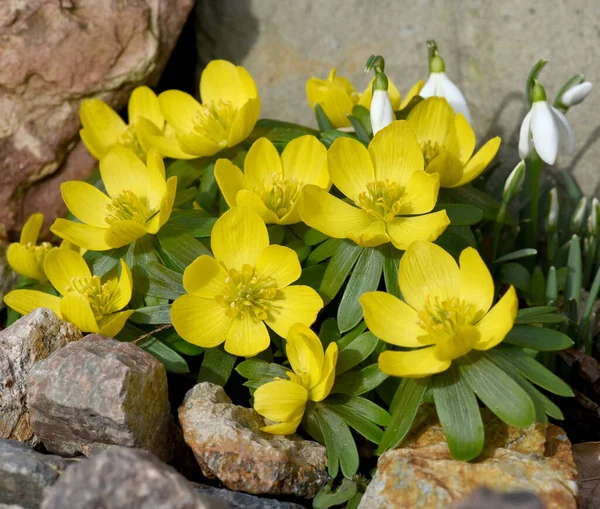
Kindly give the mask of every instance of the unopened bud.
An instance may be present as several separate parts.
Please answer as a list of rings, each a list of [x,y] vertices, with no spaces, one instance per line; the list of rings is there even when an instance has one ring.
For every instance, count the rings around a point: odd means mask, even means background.
[[[600,202],[595,196],[592,200],[590,213],[588,217],[588,230],[590,234],[597,238],[600,234]]]
[[[391,123],[395,118],[388,91],[384,90],[374,89],[373,94],[370,111],[370,117],[373,134],[374,136],[379,131]]]
[[[525,174],[525,161],[521,160],[512,171],[506,180],[502,196],[503,201],[506,203],[510,203],[519,192],[520,192],[524,178]]]
[[[559,208],[558,197],[558,192],[556,188],[553,188],[549,193],[549,200],[547,216],[547,223],[549,228],[556,228],[558,221]]]
[[[535,79],[532,91],[532,100],[533,102],[546,101],[547,98],[545,88],[536,80]]]
[[[564,92],[560,98],[560,101],[564,106],[569,107],[581,103],[587,96],[590,92],[592,90],[593,86],[591,82],[586,81],[579,84],[573,86]]]
[[[588,201],[588,197],[582,197],[578,203],[572,216],[571,221],[571,232],[574,234],[578,234],[580,231],[583,224],[584,219],[587,208]]]

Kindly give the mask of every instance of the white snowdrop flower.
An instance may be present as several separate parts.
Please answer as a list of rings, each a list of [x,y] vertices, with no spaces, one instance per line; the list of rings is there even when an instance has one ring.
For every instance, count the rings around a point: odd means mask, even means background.
[[[579,84],[578,84],[571,87],[563,93],[560,99],[561,103],[568,107],[581,103],[585,99],[592,89],[593,86],[591,82],[585,81]]]
[[[536,82],[533,88],[533,105],[525,117],[521,126],[519,141],[519,156],[524,159],[534,148],[544,162],[551,165],[555,162],[559,148],[570,153],[574,151],[575,145],[574,132],[564,114],[549,104],[546,100],[546,94],[543,86]]]
[[[391,123],[395,118],[395,117],[389,95],[388,90],[382,90],[374,89],[373,94],[370,111],[370,116],[373,133],[373,135]]]

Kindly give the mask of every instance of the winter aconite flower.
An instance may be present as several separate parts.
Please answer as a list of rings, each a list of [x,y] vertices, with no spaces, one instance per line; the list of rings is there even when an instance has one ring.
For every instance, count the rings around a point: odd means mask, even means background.
[[[476,142],[475,135],[473,130],[463,115],[455,113],[445,98],[432,97],[417,104],[407,117],[407,121],[419,141],[425,160],[425,168],[428,173],[438,173],[440,177],[440,186],[448,188],[458,187],[468,183],[480,175],[493,159],[498,151],[501,141],[499,136],[489,140],[480,150],[473,154]]]
[[[333,385],[338,354],[338,348],[335,342],[330,343],[324,354],[322,342],[313,331],[303,324],[298,323],[291,327],[287,336],[286,350],[287,356],[293,371],[287,373],[289,380],[277,379],[262,385],[255,390],[254,397],[254,407],[257,413],[276,423],[260,428],[265,432],[284,435],[294,433],[301,422],[308,400],[316,402],[324,400],[329,394]]]
[[[333,183],[352,203],[345,201],[314,185],[306,186],[303,190],[300,202],[300,214],[305,223],[331,237],[351,239],[362,247],[372,247],[391,242],[396,248],[404,250],[415,240],[435,240],[450,223],[445,210],[431,213],[436,203],[439,189],[439,175],[425,173],[423,155],[416,139],[406,121],[395,121],[377,133],[367,148],[359,141],[343,137],[336,139],[328,151],[328,168]]]
[[[131,95],[128,105],[128,124],[109,106],[103,101],[96,99],[87,99],[82,102],[79,113],[82,126],[80,133],[81,138],[89,152],[97,159],[101,159],[111,148],[117,145],[131,149],[137,156],[144,160],[149,147],[139,135],[137,127],[141,119],[153,126],[157,132],[162,133],[165,123],[156,94],[149,88],[145,86],[136,88]]]
[[[215,176],[222,193],[230,207],[237,205],[247,206],[259,214],[265,223],[286,224],[299,223],[301,219],[298,210],[299,195],[304,186],[314,184],[326,190],[330,187],[327,165],[327,149],[316,137],[307,135],[291,140],[280,156],[273,144],[267,138],[260,138],[252,145],[245,159],[243,172],[228,159],[219,159],[215,166]]]
[[[44,242],[37,244],[39,234],[44,218],[43,214],[37,213],[31,215],[23,226],[21,233],[19,242],[11,243],[6,254],[8,263],[13,270],[21,275],[38,281],[43,283],[48,280],[44,271],[44,261],[48,253],[53,247],[50,243]]]
[[[266,349],[271,342],[266,325],[282,337],[287,337],[290,327],[297,322],[310,326],[323,306],[323,301],[316,291],[307,286],[289,286],[300,277],[301,269],[297,254],[291,248],[270,244],[266,226],[258,214],[246,207],[235,207],[221,216],[214,225],[211,237],[211,246],[214,256],[202,255],[186,268],[183,277],[183,286],[188,293],[176,299],[171,308],[172,323],[179,335],[188,342],[207,348],[216,347],[225,341],[225,350],[233,355],[253,356]]]
[[[53,295],[34,290],[13,290],[3,298],[7,305],[21,314],[27,314],[40,307],[50,308],[62,319],[72,323],[84,332],[98,333],[112,337],[120,331],[133,310],[122,310],[130,301],[132,294],[132,274],[124,260],[120,260],[121,276],[117,277],[116,268],[103,278],[93,275],[82,256],[78,253],[69,249],[54,249],[45,257],[44,270],[50,282],[61,296]]]
[[[162,159],[155,148],[149,149],[146,166],[131,150],[120,147],[113,147],[100,161],[100,173],[108,196],[92,185],[81,181],[69,181],[61,184],[61,192],[67,208],[81,223],[63,219],[56,219],[50,230],[58,236],[86,249],[101,251],[124,246],[147,234],[155,234],[163,226],[170,216],[176,192],[177,178],[174,176],[165,181],[165,169]]]
[[[201,74],[200,87],[201,103],[187,93],[176,90],[170,90],[160,94],[159,101],[168,125],[172,130],[172,136],[149,136],[148,141],[158,148],[164,156],[182,159],[214,155],[225,148],[234,146],[245,140],[252,131],[258,118],[260,109],[260,101],[255,83],[246,69],[224,60],[213,60],[206,67]]]
[[[512,328],[517,314],[518,302],[515,290],[512,285],[493,308],[494,284],[491,274],[477,251],[469,247],[460,254],[460,268],[450,254],[437,245],[426,242],[415,242],[407,250],[401,260],[399,272],[399,285],[405,302],[385,292],[368,292],[359,297],[367,325],[374,334],[387,343],[411,349],[407,351],[384,351],[379,358],[379,368],[386,374],[402,377],[422,377],[441,372],[449,368],[452,361],[472,350],[488,350],[501,342]]]

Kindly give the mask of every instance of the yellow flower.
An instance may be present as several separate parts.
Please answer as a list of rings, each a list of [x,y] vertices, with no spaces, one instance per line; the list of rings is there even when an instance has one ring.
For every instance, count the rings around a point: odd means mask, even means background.
[[[50,230],[58,236],[86,249],[101,251],[124,246],[147,234],[156,234],[170,217],[176,192],[177,178],[174,176],[165,181],[165,169],[162,159],[154,147],[148,151],[146,166],[131,150],[121,147],[113,147],[100,161],[100,171],[108,196],[92,185],[81,181],[69,181],[61,184],[61,192],[67,208],[81,223],[63,219],[56,219]]]
[[[333,196],[317,186],[309,185],[304,188],[300,200],[300,214],[305,223],[331,237],[340,238],[349,238],[361,246],[372,247],[391,242],[396,248],[404,250],[415,240],[435,240],[450,223],[445,210],[429,213],[436,204],[439,188],[439,175],[428,175],[423,168],[423,157],[417,140],[405,121],[395,121],[377,133],[367,148],[360,142],[346,137],[335,140],[328,152],[328,168],[333,183],[354,205]]]
[[[234,146],[245,140],[252,131],[259,115],[260,105],[257,88],[254,81],[246,69],[224,60],[212,60],[202,72],[200,83],[201,104],[189,94],[176,90],[170,90],[160,94],[159,101],[168,125],[172,128],[174,133],[171,137],[150,136],[148,140],[165,156],[183,159],[188,159],[214,155],[225,148]]]
[[[110,149],[116,145],[131,149],[139,157],[144,160],[149,147],[139,135],[137,127],[141,119],[153,125],[159,132],[163,131],[165,120],[162,114],[156,94],[149,88],[145,86],[136,88],[131,95],[128,105],[128,124],[109,106],[103,101],[96,99],[87,99],[82,102],[79,113],[82,126],[80,133],[81,138],[89,152],[97,159],[101,159]]]
[[[273,223],[286,225],[301,222],[298,210],[298,198],[304,185],[314,184],[326,190],[330,187],[327,165],[327,149],[316,137],[307,135],[292,140],[283,151],[281,157],[271,142],[265,138],[258,139],[249,150],[244,163],[244,173],[228,159],[219,159],[215,166],[215,176],[221,191],[230,207],[237,205],[247,206],[257,212],[267,224]]]
[[[338,354],[338,348],[336,342],[330,343],[324,354],[321,341],[313,331],[305,325],[299,323],[292,326],[287,337],[286,350],[287,356],[293,371],[287,373],[289,380],[277,379],[261,386],[254,392],[254,408],[261,415],[276,423],[260,428],[265,432],[284,435],[294,433],[302,419],[307,401],[319,402],[325,399],[329,394],[333,385]]]
[[[53,247],[49,242],[43,242],[38,245],[37,242],[39,234],[44,218],[43,214],[37,213],[30,216],[24,225],[21,233],[19,242],[11,243],[7,251],[7,261],[11,268],[20,275],[36,280],[42,283],[46,282],[47,278],[43,268],[46,256]]]
[[[265,324],[282,337],[286,337],[291,326],[297,322],[310,326],[323,306],[323,301],[316,291],[307,286],[289,286],[301,276],[301,267],[296,253],[290,248],[277,245],[270,245],[266,226],[258,214],[244,207],[235,207],[221,216],[214,225],[211,237],[211,245],[214,258],[207,255],[200,256],[185,269],[183,276],[183,286],[188,293],[176,299],[171,308],[172,323],[178,334],[188,342],[207,348],[216,347],[225,341],[225,350],[234,355],[253,356],[266,349],[270,343],[270,337]]]
[[[352,126],[347,117],[355,105],[361,105],[369,110],[372,98],[372,86],[374,77],[369,83],[362,94],[357,91],[349,80],[336,75],[336,71],[334,67],[330,72],[328,78],[324,80],[314,77],[310,78],[306,84],[306,91],[309,104],[314,110],[315,104],[319,104],[335,128]],[[412,87],[406,98],[402,102],[400,93],[390,79],[389,84],[389,94],[394,111],[401,109],[407,105],[413,97],[417,95],[423,86],[423,81],[420,81]]]
[[[472,128],[462,114],[456,114],[445,98],[438,97],[430,97],[417,104],[407,117],[407,122],[417,137],[425,158],[425,168],[428,173],[438,173],[440,177],[440,186],[450,188],[461,186],[470,182],[482,173],[495,156],[499,148],[501,139],[497,137],[490,139],[478,152],[473,155],[476,142],[475,135]]]
[[[27,314],[40,307],[48,308],[55,312],[61,319],[73,323],[84,332],[98,333],[112,337],[120,331],[133,310],[120,311],[129,303],[132,293],[132,274],[126,263],[121,259],[121,277],[117,278],[116,269],[110,272],[105,280],[93,275],[82,256],[78,253],[69,249],[54,249],[45,257],[44,268],[50,282],[62,297],[33,290],[15,290],[8,293],[3,300],[7,305],[21,314]]]
[[[408,351],[384,351],[379,358],[379,368],[386,374],[402,377],[422,377],[441,372],[449,368],[453,360],[466,354],[471,350],[488,350],[501,342],[512,328],[517,314],[518,300],[513,285],[493,307],[494,282],[488,269],[477,251],[470,247],[463,250],[460,256],[460,268],[450,254],[438,246],[427,242],[415,242],[407,250],[401,260],[399,271],[399,285],[405,302],[385,292],[367,292],[360,297],[366,324],[373,333],[385,342],[405,348],[419,348]]]

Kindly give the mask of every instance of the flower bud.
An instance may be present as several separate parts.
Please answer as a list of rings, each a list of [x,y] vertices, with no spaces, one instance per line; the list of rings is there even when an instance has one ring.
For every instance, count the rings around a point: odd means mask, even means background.
[[[572,216],[571,221],[571,232],[574,234],[578,234],[581,229],[587,208],[588,201],[588,197],[582,197],[578,203]]]
[[[600,201],[594,197],[591,203],[591,209],[590,213],[588,217],[588,232],[595,237],[598,238],[600,234]]]
[[[519,192],[520,192],[524,178],[525,174],[525,161],[521,160],[512,171],[506,180],[502,196],[502,200],[506,203],[510,203]]]
[[[581,103],[587,96],[590,92],[593,86],[591,82],[586,81],[579,84],[573,86],[564,92],[560,98],[560,101],[564,106],[569,107]]]
[[[556,188],[553,188],[549,194],[549,200],[547,216],[547,223],[549,228],[556,228],[558,221],[559,208],[558,197],[558,193]]]
[[[373,134],[374,136],[379,131],[391,123],[395,118],[388,91],[384,90],[374,89],[373,94],[370,111],[370,116]]]

